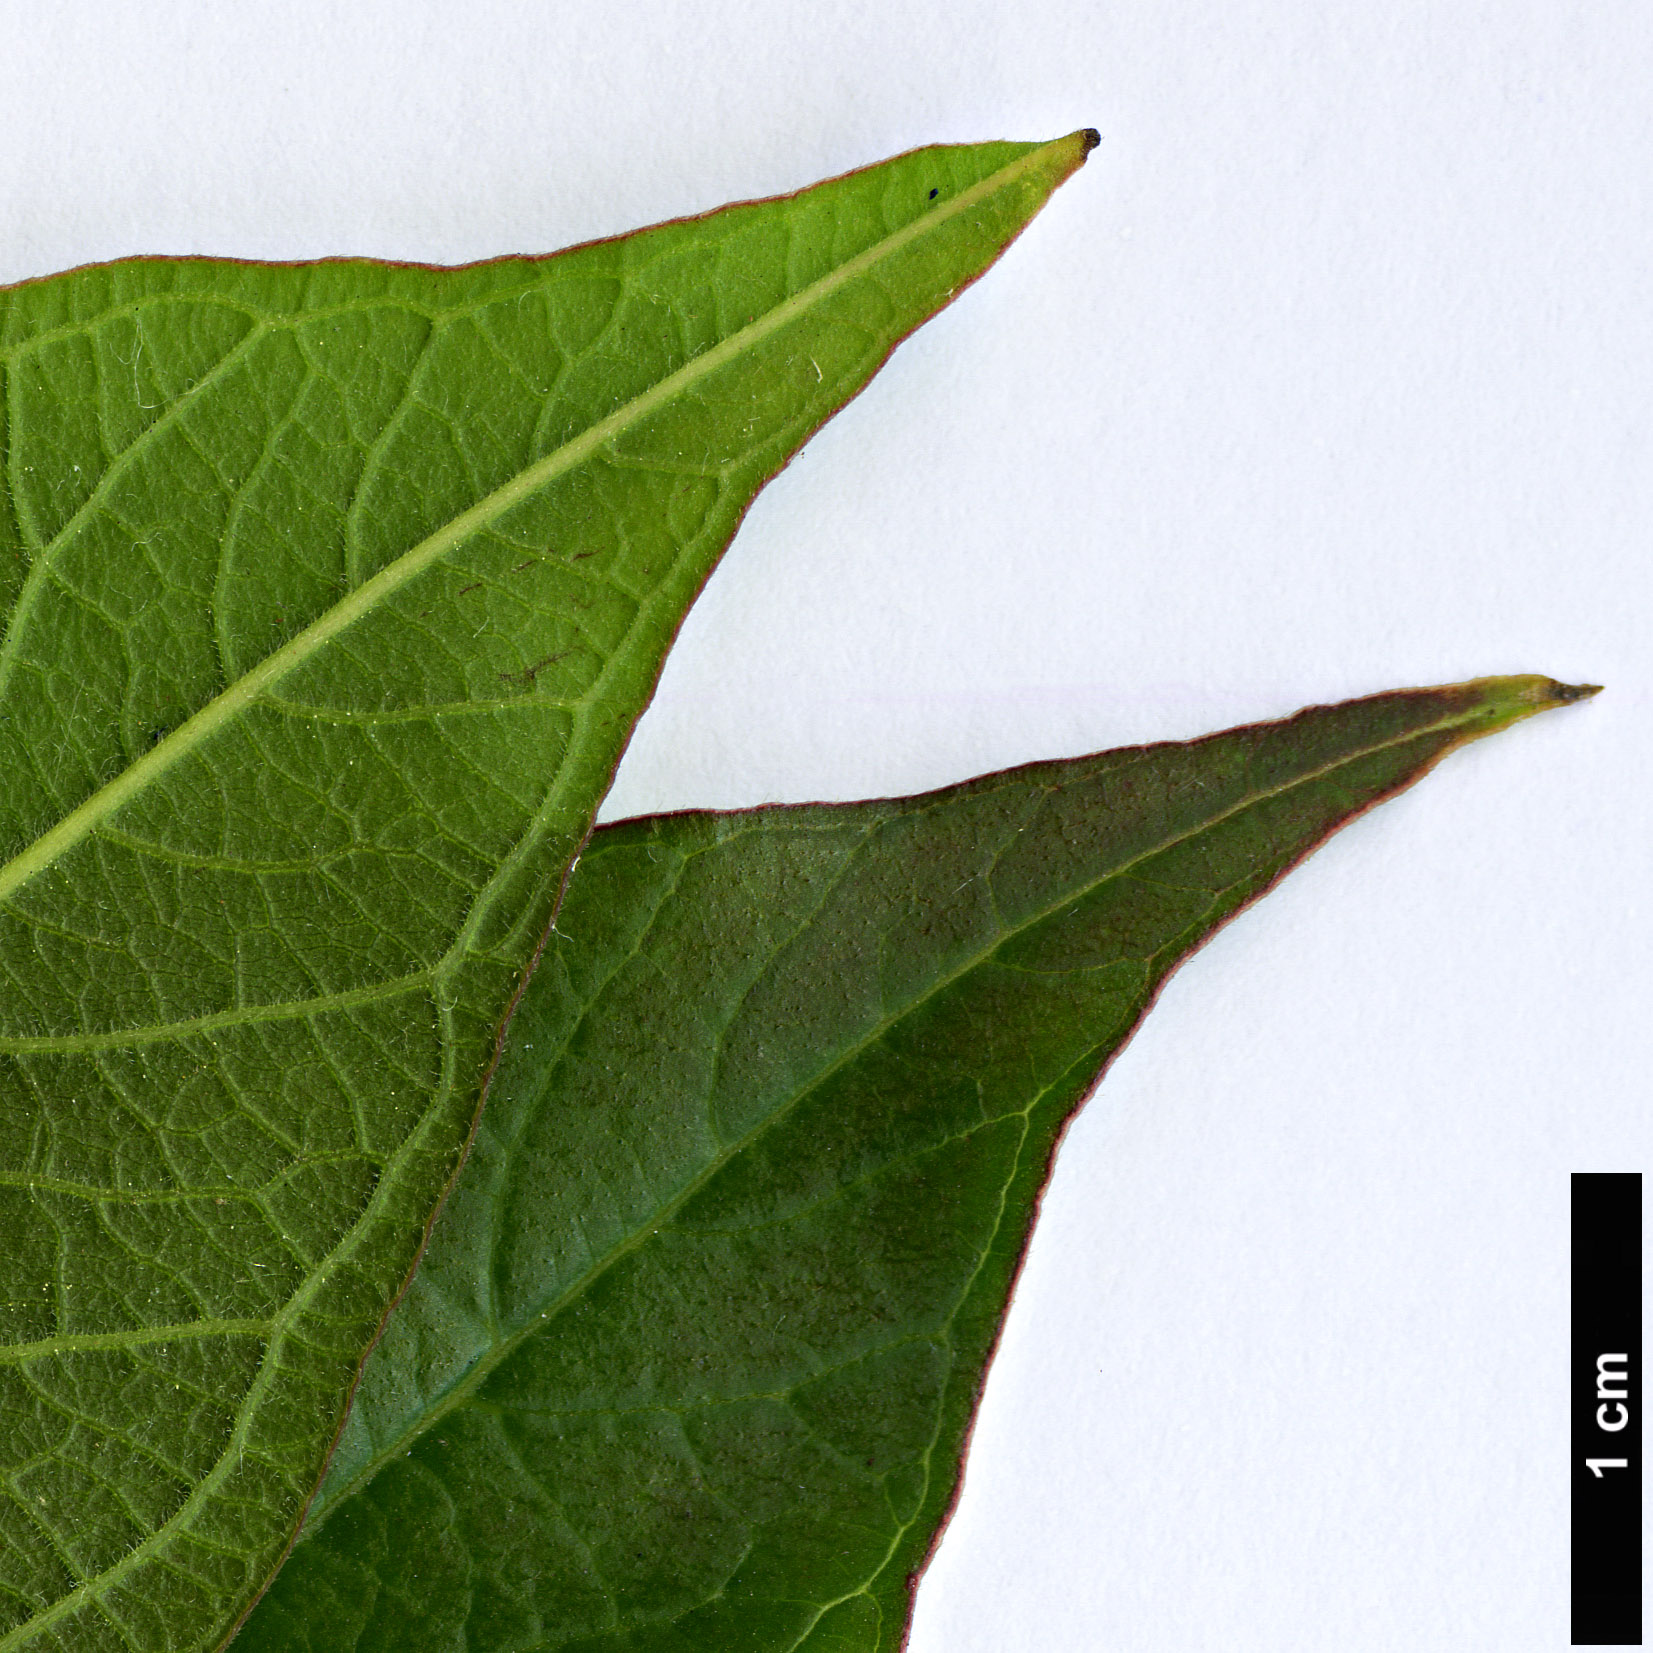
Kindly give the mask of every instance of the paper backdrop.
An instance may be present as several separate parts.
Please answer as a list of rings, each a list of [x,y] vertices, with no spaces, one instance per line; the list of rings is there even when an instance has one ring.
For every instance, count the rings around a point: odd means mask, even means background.
[[[1567,1639],[1567,1172],[1645,1169],[1649,1150],[1653,462],[1653,39],[1644,5],[1617,0],[1397,0],[1380,7],[1265,0],[1011,6],[979,0],[396,4],[18,3],[0,3],[0,281],[137,252],[460,260],[553,247],[805,183],[932,140],[1041,139],[1093,124],[1104,143],[996,271],[915,338],[761,499],[687,625],[603,814],[914,791],[1022,760],[1201,732],[1383,688],[1526,670],[1607,684],[1604,696],[1476,747],[1339,838],[1184,969],[1068,1137],[988,1390],[959,1511],[921,1592],[910,1653],[1276,1653],[1280,1648],[1553,1650]]]

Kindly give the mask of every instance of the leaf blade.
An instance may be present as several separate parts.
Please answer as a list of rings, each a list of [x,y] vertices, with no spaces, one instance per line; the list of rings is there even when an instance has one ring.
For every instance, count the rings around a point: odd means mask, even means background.
[[[956,1493],[958,1458],[1056,1140],[1176,962],[1350,817],[1412,782],[1454,747],[1575,695],[1541,679],[1511,679],[1379,697],[1194,742],[1019,769],[913,799],[625,822],[596,834],[571,888],[555,965],[529,989],[490,1119],[402,1315],[374,1359],[317,1517],[244,1633],[249,1650],[546,1647],[589,1653],[682,1653],[693,1647],[892,1649],[903,1640],[909,1595]]]
[[[275,1564],[320,1470],[362,1355],[407,1272],[474,1120],[501,1021],[676,626],[760,484],[873,373],[896,341],[990,263],[1089,147],[1081,135],[1058,143],[923,151],[778,202],[752,204],[559,255],[443,271],[352,262],[290,267],[138,259],[0,292],[6,455],[0,546],[15,599],[0,653],[0,844],[0,1046],[10,1153],[0,1168],[0,1341],[16,1353],[1,1406],[29,1444],[10,1464],[0,1523],[0,1648],[214,1646]],[[920,208],[920,173],[947,180],[945,211]]]

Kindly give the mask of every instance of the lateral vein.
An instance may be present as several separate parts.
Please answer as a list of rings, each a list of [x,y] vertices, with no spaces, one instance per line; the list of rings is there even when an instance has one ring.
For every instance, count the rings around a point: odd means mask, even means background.
[[[358,988],[302,1000],[244,1007],[171,1022],[81,1034],[25,1036],[0,1034],[0,1054],[56,1054],[121,1048],[271,1021],[301,1019],[335,1010],[379,1002],[433,984],[434,970],[426,969],[405,976]]]
[[[268,1336],[273,1324],[262,1320],[206,1320],[132,1329],[124,1332],[64,1334],[27,1343],[0,1346],[0,1365],[20,1365],[35,1360],[69,1353],[128,1349],[221,1336]]]

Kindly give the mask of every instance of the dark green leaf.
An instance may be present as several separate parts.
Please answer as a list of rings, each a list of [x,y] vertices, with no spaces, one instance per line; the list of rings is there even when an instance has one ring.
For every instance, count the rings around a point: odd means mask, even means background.
[[[91,268],[0,292],[0,612],[0,1227],[0,1649],[197,1649],[219,1644],[277,1562],[319,1477],[362,1357],[409,1268],[476,1115],[505,1012],[675,629],[757,488],[874,372],[895,343],[985,269],[1089,150],[1083,133],[1046,144],[923,150],[785,199],[731,209],[561,255],[445,270],[354,262],[282,266],[149,259]]]
[[[1407,785],[1457,745],[1587,692],[1520,677],[1378,696],[1208,738],[1019,769],[911,799],[630,821],[598,831],[579,865],[555,938],[515,1020],[488,1114],[408,1300],[375,1355],[310,1528],[244,1631],[236,1653],[788,1653],[869,1653],[901,1645],[914,1584],[955,1496],[965,1435],[1060,1132],[1178,962],[1350,817]]]

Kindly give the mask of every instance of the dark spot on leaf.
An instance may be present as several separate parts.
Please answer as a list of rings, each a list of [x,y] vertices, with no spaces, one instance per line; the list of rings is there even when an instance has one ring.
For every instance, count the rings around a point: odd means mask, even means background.
[[[508,682],[522,682],[525,686],[533,684],[539,671],[567,656],[572,650],[567,649],[545,657],[520,672],[514,673],[497,673],[501,680]]]

